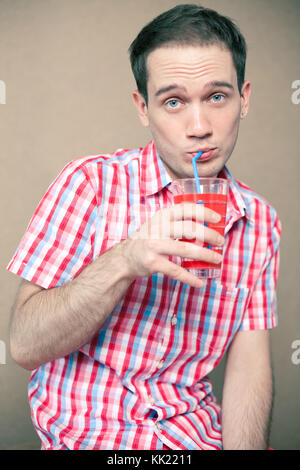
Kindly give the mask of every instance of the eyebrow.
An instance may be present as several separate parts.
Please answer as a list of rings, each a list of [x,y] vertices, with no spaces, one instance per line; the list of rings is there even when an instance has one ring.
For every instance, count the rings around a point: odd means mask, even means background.
[[[228,82],[224,81],[212,81],[205,84],[204,88],[205,90],[211,88],[218,87],[227,88],[233,90],[234,90],[234,88],[232,84]],[[187,89],[183,86],[182,86],[175,84],[170,84],[170,85],[163,87],[160,88],[156,91],[155,96],[159,96],[172,90],[177,89],[187,92]]]
[[[212,82],[208,82],[204,87],[204,89],[208,88],[221,87],[230,88],[228,89],[234,90],[234,86],[230,83],[225,81],[210,81]]]
[[[185,92],[187,91],[185,87],[176,84],[172,84],[161,88],[156,91],[155,96],[159,96],[165,93],[175,89],[179,89]]]

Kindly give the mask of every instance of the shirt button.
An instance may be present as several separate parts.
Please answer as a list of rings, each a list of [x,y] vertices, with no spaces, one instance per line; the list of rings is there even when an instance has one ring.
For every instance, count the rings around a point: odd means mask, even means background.
[[[161,431],[162,427],[160,423],[158,422],[155,424],[157,429],[160,431]]]
[[[171,323],[173,326],[177,324],[177,317],[175,316],[173,316],[171,320]]]
[[[158,370],[159,369],[163,368],[164,364],[164,362],[162,361],[160,361],[157,366]]]
[[[150,404],[154,405],[155,401],[153,397],[152,396],[148,396],[148,401],[149,399]]]

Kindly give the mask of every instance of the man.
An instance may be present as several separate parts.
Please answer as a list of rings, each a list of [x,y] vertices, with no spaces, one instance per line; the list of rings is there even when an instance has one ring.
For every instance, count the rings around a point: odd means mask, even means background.
[[[150,127],[153,139],[144,149],[117,151],[113,154],[84,157],[67,165],[45,194],[8,269],[24,278],[14,309],[11,330],[11,353],[18,364],[32,372],[28,391],[33,420],[44,449],[266,449],[272,402],[272,379],[268,330],[277,325],[276,298],[279,252],[280,223],[273,208],[249,188],[233,179],[225,165],[235,146],[240,122],[248,113],[250,84],[244,79],[246,44],[237,27],[227,18],[214,11],[194,5],[179,5],[161,15],[145,26],[130,47],[131,62],[138,88],[132,96],[143,126]],[[197,164],[200,177],[216,176],[229,179],[229,189],[225,239],[204,224],[219,221],[216,213],[197,204],[185,203],[175,213],[173,205],[172,179],[193,177],[192,158],[201,149],[203,153]],[[205,242],[224,247],[221,279],[199,279],[180,265],[182,257],[219,264],[222,258],[210,249],[176,239],[177,223],[183,226],[182,238],[192,238],[196,227],[202,227]],[[227,351],[227,358],[222,407],[216,402],[208,376]],[[166,227],[170,230],[161,238],[149,237],[153,227]]]

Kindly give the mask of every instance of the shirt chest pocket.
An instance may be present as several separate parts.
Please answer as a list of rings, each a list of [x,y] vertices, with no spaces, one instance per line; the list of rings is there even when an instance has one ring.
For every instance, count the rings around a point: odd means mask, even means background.
[[[241,325],[248,301],[249,289],[245,288],[227,287],[215,281],[209,281],[202,295],[199,296],[198,305],[198,321],[196,326],[197,334],[197,340],[198,346],[203,353],[210,354],[213,352],[223,353],[229,345]]]

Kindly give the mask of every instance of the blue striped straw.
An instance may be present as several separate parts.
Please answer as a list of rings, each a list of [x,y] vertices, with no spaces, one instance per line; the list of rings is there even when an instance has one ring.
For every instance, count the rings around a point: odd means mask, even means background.
[[[201,151],[199,151],[195,157],[194,156],[192,160],[194,176],[196,183],[196,188],[198,195],[200,192],[200,185],[198,173],[197,164],[196,162],[198,158],[202,155],[203,152]]]

